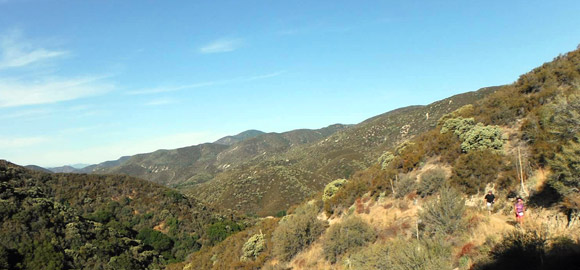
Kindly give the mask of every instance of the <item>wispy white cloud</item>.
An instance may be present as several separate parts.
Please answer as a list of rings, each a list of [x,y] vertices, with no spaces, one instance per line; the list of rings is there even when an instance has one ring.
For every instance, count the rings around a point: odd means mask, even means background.
[[[199,83],[189,84],[178,86],[159,87],[153,88],[136,90],[132,91],[126,92],[126,94],[131,95],[155,94],[160,93],[171,92],[178,91],[186,89],[190,89],[211,86],[222,83],[224,82],[216,81],[211,81],[207,82],[203,82]]]
[[[50,140],[46,137],[36,136],[38,137],[20,137],[16,138],[4,137],[0,137],[0,149],[23,148],[28,147],[35,146],[46,142]]]
[[[1,53],[0,64],[0,69],[15,68],[27,66],[50,59],[61,57],[70,53],[62,50],[51,50],[35,46],[23,39],[22,36],[21,31],[14,30],[0,37],[0,49]]]
[[[4,113],[0,115],[0,119],[35,119],[45,117],[52,112],[50,110],[42,109],[36,109],[34,110],[26,110],[9,113]]]
[[[143,89],[131,91],[126,92],[125,94],[130,95],[139,95],[154,94],[163,93],[199,88],[212,86],[229,84],[260,80],[276,77],[286,73],[286,71],[279,71],[271,73],[251,76],[246,76],[229,79],[212,81],[202,82],[198,83],[186,84],[178,86],[171,86]]]
[[[104,76],[99,77],[67,78],[50,78],[39,81],[31,82],[25,81],[21,79],[0,79],[0,108],[5,107],[13,107],[26,105],[45,104],[71,100],[102,94],[114,89],[114,84],[103,82]]]
[[[203,54],[208,54],[219,53],[230,52],[235,50],[242,46],[244,42],[243,41],[242,39],[219,39],[203,46],[199,48],[199,52]]]
[[[172,98],[162,98],[158,99],[155,99],[148,102],[143,105],[147,106],[159,106],[173,104],[177,103],[177,100]]]
[[[244,80],[248,81],[252,81],[266,79],[276,77],[285,73],[287,72],[285,71],[278,71],[276,72],[275,72],[267,74],[259,75],[248,77]]]

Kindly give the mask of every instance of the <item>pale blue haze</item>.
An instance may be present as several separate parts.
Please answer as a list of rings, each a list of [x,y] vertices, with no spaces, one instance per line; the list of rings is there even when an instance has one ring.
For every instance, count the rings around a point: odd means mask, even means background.
[[[137,153],[174,148],[208,142],[249,129],[257,129],[268,132],[281,132],[299,128],[319,128],[336,123],[353,124],[402,106],[425,104],[456,94],[488,86],[512,83],[522,74],[562,53],[575,49],[580,42],[580,1],[180,1],[96,1],[0,0],[0,122],[0,158],[24,165],[53,166],[78,163],[95,163]]]

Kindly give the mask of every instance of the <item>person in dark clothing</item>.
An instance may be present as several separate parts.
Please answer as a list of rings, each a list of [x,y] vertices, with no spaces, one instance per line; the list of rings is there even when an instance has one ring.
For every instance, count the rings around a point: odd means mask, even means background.
[[[484,200],[486,203],[487,210],[490,212],[493,210],[493,206],[495,201],[495,196],[491,190],[490,190],[486,196],[485,195]]]

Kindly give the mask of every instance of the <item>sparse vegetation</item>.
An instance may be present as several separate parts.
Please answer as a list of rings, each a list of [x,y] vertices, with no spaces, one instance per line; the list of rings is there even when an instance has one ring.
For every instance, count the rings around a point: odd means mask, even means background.
[[[463,217],[466,209],[465,201],[462,197],[461,193],[452,188],[446,187],[440,190],[439,194],[439,198],[433,198],[425,203],[424,210],[420,213],[419,217],[422,222],[422,225],[425,232],[431,235],[438,234],[452,234],[464,230],[466,225]]]
[[[421,176],[421,178],[417,188],[418,193],[423,197],[429,196],[434,194],[438,192],[440,188],[444,186],[446,179],[446,172],[442,169],[439,168],[435,169],[431,169],[425,172]]]
[[[276,229],[273,234],[274,247],[273,252],[275,256],[284,261],[290,260],[293,256],[306,247],[319,237],[325,229],[326,223],[316,218],[320,209],[316,204],[308,203],[298,208],[292,215],[287,216],[281,220],[279,225]]]
[[[376,234],[372,228],[365,222],[361,219],[355,216],[348,218],[340,223],[335,224],[331,226],[325,236],[325,239],[323,243],[324,256],[329,262],[333,263],[337,262],[339,256],[354,248],[366,245],[376,238]]]

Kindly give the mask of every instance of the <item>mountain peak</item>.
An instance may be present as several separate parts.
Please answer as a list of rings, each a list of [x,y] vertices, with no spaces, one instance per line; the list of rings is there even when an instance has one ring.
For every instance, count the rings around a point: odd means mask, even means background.
[[[232,136],[227,136],[220,139],[214,142],[214,143],[218,144],[227,145],[232,145],[238,142],[251,138],[264,134],[266,133],[258,130],[255,130],[251,129],[253,130],[248,130]]]

